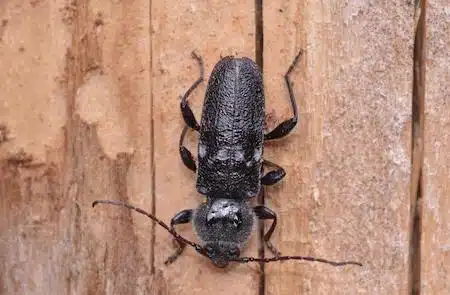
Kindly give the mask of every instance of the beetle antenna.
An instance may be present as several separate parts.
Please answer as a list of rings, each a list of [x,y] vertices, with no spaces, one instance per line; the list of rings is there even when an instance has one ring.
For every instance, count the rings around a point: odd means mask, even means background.
[[[127,203],[121,201],[107,200],[97,200],[92,203],[92,207],[94,207],[98,204],[107,204],[125,207],[129,209],[133,210],[148,217],[154,221],[167,230],[175,239],[181,243],[187,244],[191,246],[201,254],[205,255],[205,251],[203,247],[196,243],[190,241],[186,239],[179,234],[173,229],[171,228],[164,222],[153,215],[139,208]]]
[[[360,262],[350,261],[337,262],[320,258],[311,257],[307,256],[277,256],[279,257],[265,258],[243,257],[231,260],[233,261],[241,263],[256,262],[260,262],[267,263],[276,261],[297,260],[303,260],[307,261],[325,263],[334,266],[356,265],[362,267],[362,264]]]

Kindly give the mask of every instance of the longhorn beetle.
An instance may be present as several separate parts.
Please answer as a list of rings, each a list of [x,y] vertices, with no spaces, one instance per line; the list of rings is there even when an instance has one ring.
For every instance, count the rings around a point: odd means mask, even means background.
[[[198,123],[188,103],[188,98],[192,91],[203,81],[204,73],[203,60],[193,51],[192,57],[197,60],[200,68],[200,76],[181,98],[181,111],[186,124],[180,136],[179,150],[183,163],[191,170],[197,173],[197,191],[206,196],[205,202],[201,203],[197,209],[182,210],[172,218],[170,227],[153,215],[131,205],[118,201],[99,200],[94,202],[93,206],[99,203],[104,203],[123,206],[145,215],[155,221],[173,235],[178,245],[177,251],[166,260],[166,264],[172,263],[182,252],[186,245],[194,247],[196,251],[207,257],[218,267],[225,267],[231,262],[267,262],[289,260],[306,260],[326,263],[336,266],[352,264],[362,266],[359,262],[350,261],[336,262],[319,258],[298,256],[282,256],[270,242],[270,238],[277,224],[277,216],[272,210],[262,205],[251,207],[250,202],[262,189],[261,185],[271,185],[280,181],[285,175],[284,168],[263,159],[263,140],[279,139],[289,134],[296,125],[298,118],[297,106],[289,77],[303,52],[299,51],[284,77],[289,94],[293,117],[280,124],[270,132],[264,135],[264,93],[262,73],[256,63],[247,57],[235,58],[230,56],[223,58],[215,65],[209,80],[204,101],[201,124]],[[248,240],[256,223],[256,219],[272,220],[272,225],[264,236],[264,243],[275,256],[271,258],[240,257],[240,251]],[[183,144],[187,132],[190,128],[200,133],[198,149],[198,168],[191,153]],[[189,241],[175,231],[175,225],[191,222],[201,244]],[[263,176],[263,166],[275,168]]]

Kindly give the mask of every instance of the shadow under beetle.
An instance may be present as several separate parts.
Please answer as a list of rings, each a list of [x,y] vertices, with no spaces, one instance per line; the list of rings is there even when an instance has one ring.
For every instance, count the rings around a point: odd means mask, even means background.
[[[270,209],[261,205],[251,207],[250,202],[261,190],[261,185],[271,185],[280,181],[285,175],[284,168],[263,159],[264,140],[278,139],[288,135],[297,124],[298,116],[296,103],[289,76],[304,51],[299,51],[284,77],[286,83],[293,112],[293,117],[281,123],[271,132],[264,134],[265,115],[264,110],[264,91],[262,74],[257,64],[247,57],[235,58],[230,56],[223,58],[215,65],[208,83],[200,125],[196,119],[188,103],[190,93],[203,81],[204,69],[202,58],[193,52],[192,56],[197,60],[200,68],[200,76],[192,85],[181,99],[181,110],[186,125],[182,131],[179,143],[179,151],[184,164],[191,170],[197,173],[197,191],[206,196],[206,200],[196,209],[182,210],[172,218],[170,227],[153,215],[131,205],[117,201],[100,200],[94,202],[93,206],[99,203],[104,203],[123,206],[145,215],[158,223],[173,235],[178,245],[177,251],[166,260],[166,264],[172,263],[183,251],[186,245],[192,246],[201,254],[207,257],[218,267],[225,267],[231,262],[267,262],[287,260],[306,260],[326,263],[336,266],[352,264],[361,266],[361,263],[351,261],[337,262],[312,257],[294,256],[283,256],[269,241],[277,223],[277,215]],[[257,219],[272,220],[272,225],[263,237],[267,247],[275,256],[271,258],[240,257],[240,251],[249,239]],[[199,132],[200,136],[198,148],[198,168],[191,153],[183,144],[187,132],[189,128]],[[175,225],[192,222],[194,230],[200,240],[200,244],[189,241],[175,231]],[[264,166],[273,167],[271,171],[263,175]]]

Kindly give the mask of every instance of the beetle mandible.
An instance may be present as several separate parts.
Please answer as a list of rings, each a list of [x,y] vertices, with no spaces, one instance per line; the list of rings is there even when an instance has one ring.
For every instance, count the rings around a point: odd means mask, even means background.
[[[284,77],[289,94],[289,99],[293,114],[291,118],[281,123],[269,133],[264,134],[265,113],[263,77],[258,65],[249,58],[224,57],[215,65],[208,82],[200,125],[196,119],[188,103],[188,98],[192,91],[204,80],[204,68],[202,58],[193,51],[192,56],[198,62],[200,69],[200,76],[181,98],[181,112],[186,125],[180,135],[179,150],[183,163],[191,170],[197,173],[197,191],[205,197],[205,201],[195,209],[182,210],[173,217],[169,227],[153,215],[131,205],[116,201],[96,201],[93,205],[100,203],[119,205],[138,211],[156,221],[173,235],[178,245],[177,251],[166,260],[166,264],[172,263],[183,251],[186,245],[191,245],[201,254],[207,257],[218,267],[226,267],[231,261],[244,263],[252,261],[267,262],[286,260],[305,260],[322,262],[337,266],[351,264],[362,265],[354,261],[336,262],[318,258],[298,256],[284,256],[271,244],[270,239],[277,223],[277,214],[264,205],[251,206],[251,200],[260,193],[263,185],[272,185],[280,181],[286,174],[282,167],[263,159],[264,141],[282,138],[290,133],[297,124],[298,116],[296,101],[289,77],[304,51],[300,50],[289,67]],[[240,257],[240,252],[250,237],[257,219],[272,220],[272,224],[263,237],[265,244],[275,256],[271,258]],[[185,135],[190,128],[200,133],[198,148],[198,168],[191,152],[184,145]],[[200,245],[184,238],[175,231],[175,225],[193,222],[193,228],[200,241]],[[263,175],[265,165],[273,169]]]

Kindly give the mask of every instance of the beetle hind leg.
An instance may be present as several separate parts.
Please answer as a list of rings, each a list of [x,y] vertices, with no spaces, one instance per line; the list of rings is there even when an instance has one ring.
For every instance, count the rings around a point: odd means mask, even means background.
[[[273,130],[267,134],[264,135],[264,139],[267,140],[279,139],[289,134],[293,130],[297,123],[298,119],[298,114],[296,102],[295,97],[290,80],[290,75],[297,63],[303,53],[303,50],[300,50],[294,59],[289,68],[284,76],[285,81],[289,94],[290,102],[293,112],[293,117],[285,121],[280,124]]]

